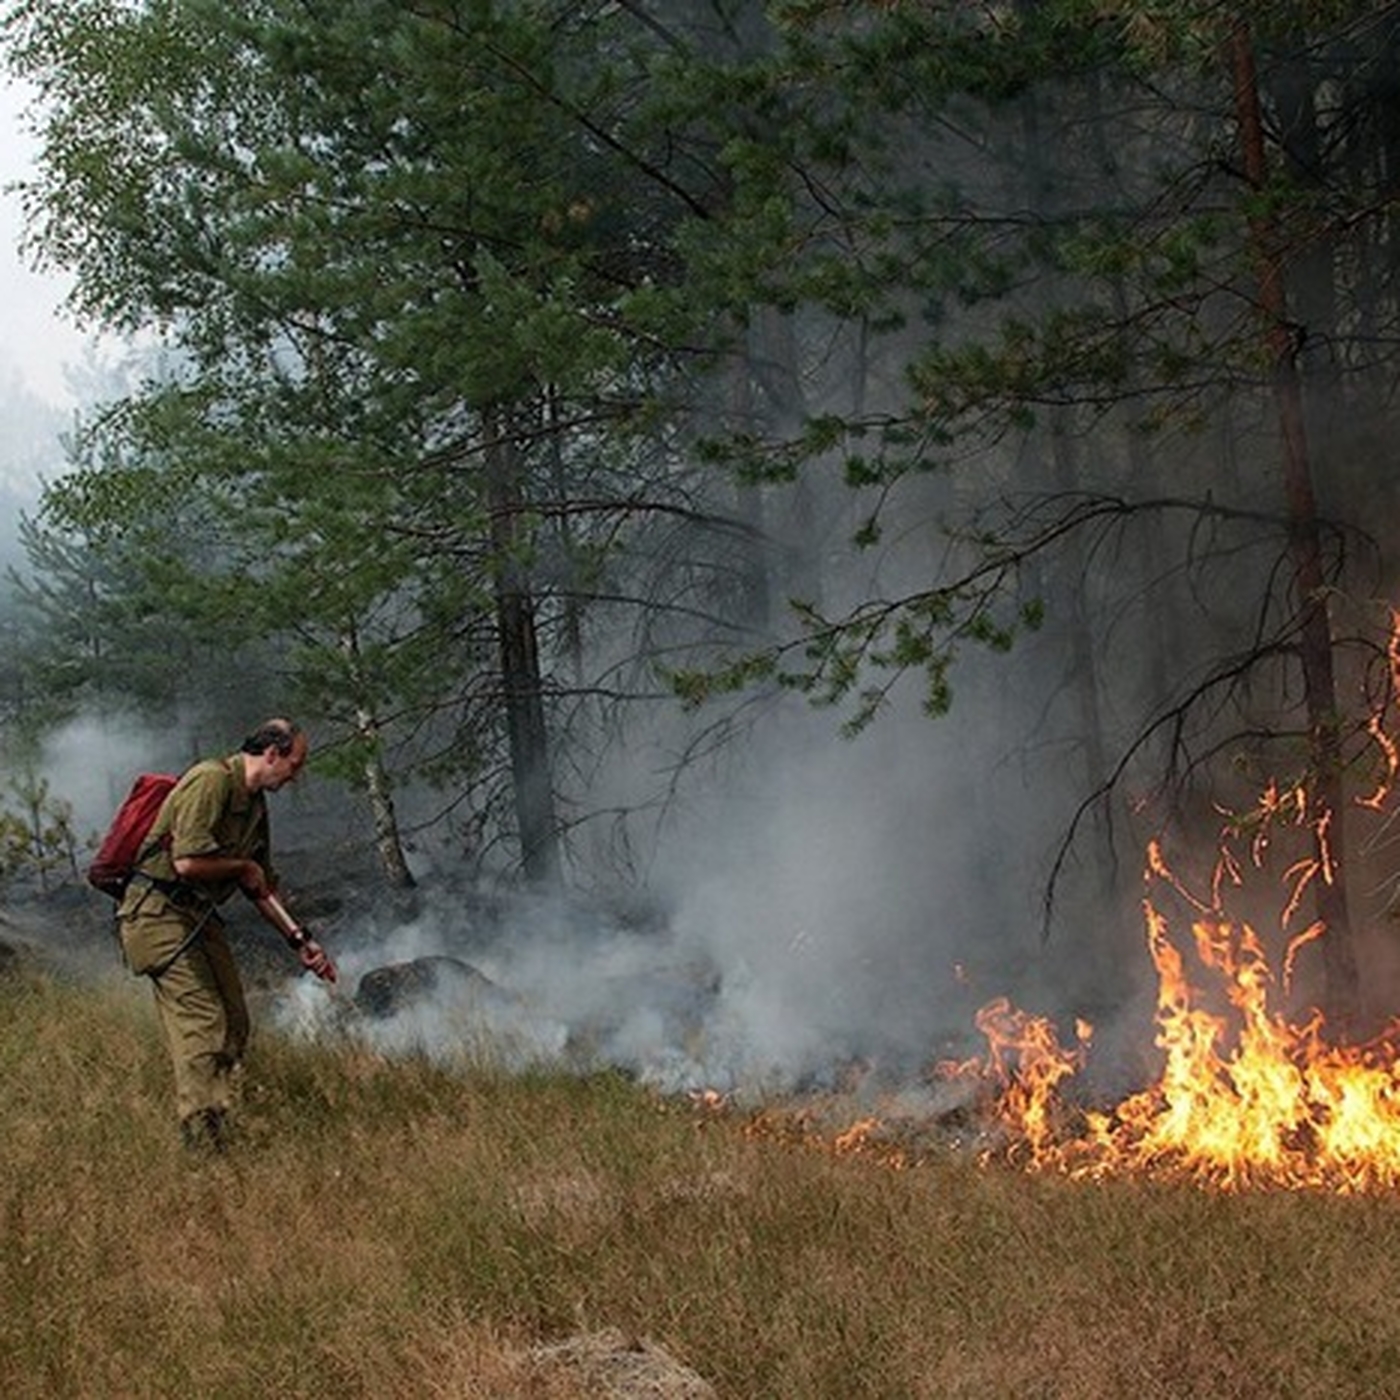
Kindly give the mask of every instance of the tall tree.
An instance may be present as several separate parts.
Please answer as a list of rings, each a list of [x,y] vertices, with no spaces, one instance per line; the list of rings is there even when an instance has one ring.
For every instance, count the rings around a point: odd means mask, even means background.
[[[1003,650],[1067,606],[1084,607],[1082,655],[1171,614],[1201,650],[1143,694],[1134,666],[1106,663],[1077,728],[1102,726],[1103,773],[1084,810],[1155,756],[1167,779],[1202,779],[1221,753],[1254,755],[1311,728],[1314,772],[1330,765],[1318,587],[1346,584],[1351,560],[1321,519],[1236,452],[1240,436],[1289,404],[1275,393],[1286,301],[1258,320],[1260,271],[1285,270],[1298,249],[1330,248],[1332,324],[1317,335],[1349,370],[1393,352],[1395,322],[1383,142],[1361,150],[1376,93],[1343,79],[1349,131],[1324,182],[1302,189],[1269,153],[1270,69],[1259,84],[1265,163],[1248,166],[1220,6],[1072,0],[1013,8],[897,3],[857,12],[827,3],[660,8],[360,2],[323,11],[276,0],[228,10],[199,0],[111,9],[62,0],[10,6],[21,68],[45,76],[58,111],[48,130],[41,238],[97,315],[170,323],[195,370],[131,419],[167,433],[167,483],[206,493],[238,521],[253,577],[295,579],[378,533],[393,542],[354,598],[315,617],[327,640],[378,609],[426,619],[464,666],[479,664],[482,615],[494,626],[490,684],[461,670],[452,683],[491,719],[462,725],[464,755],[505,754],[518,850],[534,878],[553,879],[563,826],[556,737],[564,637],[576,692],[590,625],[632,606],[691,699],[761,683],[845,706],[852,732],[878,715],[901,676],[917,676],[930,714],[949,709],[956,665],[971,647]],[[1263,52],[1385,43],[1395,17],[1371,6],[1272,4],[1250,14]],[[767,541],[817,535],[844,519],[855,551],[840,575],[783,571]],[[1138,564],[1089,590],[1039,589],[1111,551]],[[1361,667],[1381,653],[1361,626],[1325,640],[1332,662],[1354,639]],[[432,606],[454,568],[460,573],[457,633]],[[1361,723],[1337,726],[1337,761],[1354,759]],[[344,710],[391,718],[403,697],[390,676],[386,703]],[[648,562],[666,560],[664,607]],[[122,492],[88,482],[106,510]],[[1347,997],[1341,962],[1330,995]]]
[[[494,11],[471,5],[354,4],[323,14],[280,0],[230,10],[203,0],[142,5],[117,13],[74,0],[54,6],[11,5],[8,16],[19,65],[48,86],[46,169],[36,207],[41,247],[76,273],[76,301],[89,314],[130,325],[165,323],[188,359],[183,374],[105,421],[142,465],[120,478],[109,456],[99,473],[55,495],[54,507],[89,525],[131,514],[168,489],[201,494],[237,519],[238,575],[272,598],[306,577],[357,579],[352,614],[343,587],[300,589],[298,625],[365,640],[364,616],[393,601],[437,622],[442,653],[453,646],[452,624],[424,599],[450,565],[463,571],[461,594],[495,606],[498,686],[473,689],[457,667],[443,667],[436,707],[445,714],[450,687],[492,701],[516,790],[516,830],[528,875],[552,880],[559,864],[545,708],[554,691],[536,629],[566,616],[577,631],[580,576],[537,598],[555,521],[570,519],[573,551],[613,551],[648,509],[630,465],[644,441],[630,428],[666,351],[658,333],[696,322],[655,291],[669,206],[694,201],[618,129],[633,110],[616,67],[597,62],[600,49],[634,77],[644,71],[612,21],[540,5]],[[387,674],[387,705],[345,698],[361,732],[380,736],[410,708]],[[678,492],[655,475],[667,510]],[[377,532],[385,545],[367,555],[361,541]]]
[[[1284,248],[1266,203],[1270,177],[1252,31],[1243,16],[1232,22],[1228,40],[1243,170],[1252,198],[1246,214],[1250,249],[1256,269],[1258,305],[1279,418],[1288,531],[1299,617],[1298,640],[1314,790],[1308,815],[1314,834],[1318,914],[1328,931],[1324,947],[1329,1003],[1345,1027],[1357,1016],[1358,976],[1341,858],[1344,850],[1341,827],[1345,812],[1340,710],[1333,664],[1334,639],[1329,613],[1323,550],[1297,354],[1297,324],[1292,317],[1287,292]]]
[[[1326,600],[1349,581],[1345,532],[1320,518],[1312,486],[1299,375],[1299,327],[1285,285],[1294,258],[1325,248],[1333,271],[1335,322],[1315,330],[1341,365],[1395,352],[1393,296],[1362,273],[1364,249],[1393,221],[1377,160],[1338,164],[1302,187],[1267,156],[1272,95],[1240,65],[1256,48],[1234,12],[1199,4],[1035,5],[996,15],[971,7],[894,5],[855,24],[843,9],[817,4],[786,11],[781,61],[751,67],[756,103],[820,89],[827,119],[858,91],[874,114],[852,127],[837,159],[847,178],[814,179],[811,164],[741,168],[749,186],[734,201],[799,215],[819,187],[822,220],[804,237],[743,240],[731,224],[718,253],[754,300],[863,313],[905,359],[907,381],[872,414],[808,420],[786,443],[739,443],[751,464],[777,463],[784,474],[817,444],[844,443],[848,477],[874,500],[861,539],[878,541],[885,523],[908,530],[908,503],[927,496],[927,473],[945,467],[959,480],[947,554],[926,585],[862,599],[846,610],[802,608],[805,628],[773,647],[740,656],[728,669],[680,674],[682,691],[696,698],[755,677],[775,677],[826,701],[851,701],[857,728],[878,712],[898,675],[922,672],[928,709],[946,710],[954,662],[969,641],[1003,647],[1045,611],[1026,583],[1072,551],[1145,554],[1139,534],[1177,546],[1180,562],[1143,585],[1144,615],[1191,600],[1174,583],[1194,579],[1215,631],[1174,694],[1154,694],[1093,795],[1104,797],[1161,736],[1166,777],[1205,779],[1211,755],[1273,749],[1289,765],[1300,709],[1310,742],[1298,774],[1314,795],[1318,914],[1328,926],[1326,1000],[1344,1025],[1357,998],[1340,847],[1343,765],[1364,759],[1369,706],[1342,717],[1334,674],[1339,648],[1352,649],[1362,667],[1379,659],[1386,637],[1363,617],[1354,633],[1333,630]],[[1027,472],[1034,459],[1016,449],[1045,420],[1062,462],[1077,434],[1107,422],[1173,439],[1169,481],[1119,469],[1086,486]],[[1250,12],[1270,56],[1337,45],[1383,50],[1396,19],[1390,7],[1275,4]],[[1273,409],[1284,490],[1268,495],[1269,472],[1237,486],[1215,470],[1191,429]],[[1035,107],[1058,124],[1038,140],[1038,183],[1054,200],[1028,200],[994,181],[997,157],[1015,148],[995,136]],[[1079,125],[1102,120],[1103,98],[1121,102],[1114,170],[1086,159]],[[1338,123],[1357,134],[1377,100],[1354,75],[1342,85]],[[866,182],[882,136],[902,153]],[[1227,573],[1225,560],[1250,551],[1261,564]],[[1349,522],[1356,538],[1373,522],[1362,513]],[[1109,606],[1131,612],[1126,589]]]

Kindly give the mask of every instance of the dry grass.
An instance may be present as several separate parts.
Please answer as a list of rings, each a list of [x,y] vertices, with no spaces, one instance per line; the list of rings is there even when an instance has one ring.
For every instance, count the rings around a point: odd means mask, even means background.
[[[174,1144],[165,1061],[141,985],[99,991],[12,980],[0,984],[0,1389],[14,1397],[579,1397],[699,1394],[680,1373],[639,1375],[658,1354],[699,1373],[720,1397],[856,1400],[907,1397],[1379,1397],[1400,1395],[1400,1202],[1272,1194],[1232,1197],[1125,1183],[1095,1187],[982,1170],[950,1156],[904,1171],[746,1134],[742,1123],[659,1100],[614,1076],[510,1075],[375,1058],[349,1046],[315,1049],[263,1037],[256,1042],[237,1147],[226,1159],[192,1164]],[[625,1368],[588,1349],[596,1338],[638,1339]]]

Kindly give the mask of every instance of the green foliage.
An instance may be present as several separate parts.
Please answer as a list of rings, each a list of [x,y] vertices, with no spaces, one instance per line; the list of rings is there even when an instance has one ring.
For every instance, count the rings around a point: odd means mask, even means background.
[[[175,555],[150,555],[120,539],[88,540],[83,535],[27,520],[20,526],[30,562],[30,575],[15,581],[17,604],[16,647],[52,715],[72,714],[90,702],[141,709],[151,717],[168,715],[188,693],[179,659],[200,649],[194,620],[180,616]],[[212,647],[204,658],[212,663],[215,654]]]
[[[1039,630],[1045,615],[1039,599],[1026,602],[1011,617],[998,616],[994,594],[969,587],[934,592],[895,604],[872,604],[842,618],[827,619],[811,604],[792,599],[790,605],[803,622],[803,641],[750,652],[710,669],[664,669],[661,676],[686,705],[694,707],[721,696],[768,683],[803,694],[816,704],[832,707],[850,703],[850,713],[841,726],[848,738],[864,730],[885,707],[895,682],[910,672],[922,678],[924,713],[933,719],[947,713],[953,700],[950,673],[961,650],[969,644],[993,652],[1007,652],[1021,633]],[[872,672],[883,677],[878,687],[862,684]]]
[[[1262,402],[1274,353],[1253,307],[1262,222],[1277,260],[1325,255],[1337,304],[1328,352],[1347,365],[1393,337],[1393,307],[1369,294],[1393,232],[1379,173],[1392,162],[1353,110],[1329,115],[1326,169],[1281,160],[1257,189],[1241,178],[1224,38],[1244,23],[1319,90],[1351,95],[1353,34],[1326,28],[1376,6],[1282,3],[1253,8],[1076,0],[1006,7],[897,3],[862,9],[815,0],[701,13],[520,5],[173,1],[132,7],[58,0],[6,7],[11,66],[45,86],[42,175],[28,192],[40,252],[75,275],[75,303],[97,318],[166,332],[178,366],[91,423],[76,470],[50,488],[46,516],[53,674],[172,700],[149,656],[125,673],[97,643],[161,620],[185,664],[217,648],[244,661],[265,638],[290,671],[289,690],[340,727],[346,773],[372,758],[470,787],[509,742],[499,674],[505,599],[531,619],[540,693],[612,691],[578,665],[591,623],[635,622],[685,704],[773,685],[849,711],[848,728],[869,724],[901,676],[919,676],[927,713],[945,714],[967,649],[1003,653],[1076,593],[1104,522],[1131,512],[1067,507],[1055,526],[1019,534],[1018,497],[1077,503],[1134,464],[1147,441]],[[831,480],[854,492],[844,527],[863,568],[916,529],[939,542],[894,592],[829,606],[783,573],[782,516]],[[777,631],[757,597],[800,596]],[[1203,472],[1180,488],[1204,501],[1215,483]]]
[[[55,881],[61,883],[78,878],[77,854],[78,846],[71,804],[53,794],[48,780],[26,768],[5,784],[6,803],[0,806],[0,894],[16,880],[46,891]]]
[[[527,577],[543,553],[541,516],[516,512],[509,545],[491,533],[501,510],[481,467],[485,414],[543,448],[518,448],[520,501],[544,490],[557,464],[585,463],[574,491],[620,498],[622,519],[636,510],[634,482],[609,483],[590,423],[607,419],[609,395],[634,419],[656,319],[696,322],[658,304],[645,263],[667,213],[654,200],[642,207],[604,156],[623,140],[600,123],[615,94],[617,67],[595,62],[596,25],[573,33],[544,11],[364,4],[319,13],[279,0],[238,8],[189,1],[99,14],[81,3],[11,8],[12,63],[49,88],[40,239],[48,255],[74,272],[83,309],[121,324],[162,324],[181,351],[177,378],[151,384],[90,424],[81,465],[48,493],[48,520],[91,546],[163,554],[150,572],[176,612],[228,637],[278,637],[295,674],[294,694],[355,734],[362,717],[411,741],[440,774],[457,739],[441,732],[484,661],[478,637],[503,571]],[[550,442],[538,427],[545,395],[583,423],[578,450]],[[567,547],[580,568],[622,534],[607,520]],[[187,563],[162,536],[197,521],[204,550]],[[480,750],[464,739],[457,752],[474,767]],[[461,737],[486,729],[468,714]]]
[[[1059,8],[1087,23],[1099,23],[1120,41],[1128,58],[1148,68],[1180,60],[1207,67],[1219,61],[1220,45],[1233,26],[1247,24],[1257,29],[1262,37],[1291,39],[1305,29],[1340,25],[1385,9],[1380,0],[1272,0],[1269,4],[1244,7],[1222,6],[1212,0],[1073,0]]]

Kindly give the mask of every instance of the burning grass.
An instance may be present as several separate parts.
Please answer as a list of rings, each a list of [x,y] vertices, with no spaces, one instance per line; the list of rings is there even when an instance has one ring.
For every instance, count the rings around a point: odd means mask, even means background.
[[[1141,1180],[1082,1182],[979,1165],[968,1152],[928,1148],[893,1172],[858,1132],[839,1151],[828,1137],[757,1132],[753,1117],[656,1097],[615,1075],[509,1074],[260,1038],[245,1090],[242,1137],[228,1158],[194,1165],[179,1153],[168,1117],[168,1072],[140,985],[84,990],[33,979],[0,983],[0,1379],[10,1396],[98,1395],[551,1397],[697,1394],[695,1375],[723,1397],[987,1397],[1369,1396],[1391,1393],[1399,1352],[1400,1206],[1389,1194],[1227,1193]],[[664,1378],[641,1369],[668,1357],[675,1368]]]
[[[1172,873],[1156,843],[1149,849],[1144,907],[1148,953],[1158,978],[1155,1040],[1162,1068],[1156,1082],[1105,1109],[1079,1108],[1065,1089],[1087,1062],[1094,1028],[1077,1024],[1075,1045],[1063,1045],[1054,1026],[1000,999],[983,1007],[976,1020],[990,1047],[986,1058],[934,1067],[939,1078],[985,1090],[984,1126],[1000,1135],[1000,1143],[985,1150],[1033,1169],[1092,1179],[1120,1176],[1190,1181],[1225,1190],[1278,1187],[1343,1193],[1392,1192],[1400,1183],[1400,1020],[1394,1020],[1363,1044],[1332,1037],[1324,1014],[1313,1006],[1300,1015],[1284,1010],[1297,954],[1326,933],[1316,921],[1290,936],[1287,928],[1301,901],[1297,887],[1282,912],[1282,953],[1271,960],[1264,935],[1230,914],[1221,889],[1241,882],[1241,866],[1228,842],[1221,849],[1207,899],[1196,896]],[[1163,889],[1188,910],[1189,937],[1174,931],[1160,901]],[[1323,878],[1322,861],[1304,859],[1289,868],[1290,879]]]

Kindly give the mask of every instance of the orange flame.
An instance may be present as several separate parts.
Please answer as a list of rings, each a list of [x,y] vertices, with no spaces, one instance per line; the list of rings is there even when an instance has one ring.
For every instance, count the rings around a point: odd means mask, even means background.
[[[1059,1097],[1059,1088],[1082,1064],[1084,1049],[1062,1050],[1049,1023],[1014,1010],[1004,1000],[991,1003],[977,1018],[991,1045],[985,1067],[1002,1083],[994,1118],[1010,1142],[1003,1155],[1033,1167],[1090,1179],[1123,1174],[1190,1179],[1228,1190],[1250,1186],[1319,1187],[1347,1193],[1400,1186],[1400,1028],[1365,1047],[1327,1046],[1323,1016],[1315,1011],[1296,1026],[1270,1005],[1277,989],[1262,941],[1251,926],[1222,917],[1185,891],[1155,845],[1149,850],[1148,874],[1183,894],[1202,915],[1192,923],[1191,964],[1209,976],[1215,1008],[1188,974],[1188,958],[1172,939],[1167,919],[1150,897],[1144,900],[1147,945],[1158,979],[1156,1044],[1164,1058],[1158,1083],[1103,1112],[1085,1111],[1077,1134],[1063,1131],[1073,1117]],[[1285,959],[1285,985],[1298,951],[1324,932],[1316,922],[1290,941]]]
[[[1081,1027],[1078,1048],[1062,1049],[1049,1023],[1016,1010],[1005,1000],[991,1002],[976,1018],[990,1045],[986,1059],[943,1069],[954,1076],[982,1076],[998,1086],[991,1117],[1004,1145],[984,1153],[1079,1177],[1133,1174],[1194,1180],[1230,1190],[1252,1185],[1320,1188],[1346,1192],[1392,1189],[1400,1184],[1400,1017],[1366,1046],[1329,1045],[1323,1015],[1314,1009],[1294,1023],[1278,1007],[1279,993],[1291,991],[1300,954],[1327,934],[1320,920],[1289,933],[1309,890],[1337,879],[1332,815],[1307,784],[1269,782],[1251,811],[1226,816],[1223,836],[1204,900],[1174,874],[1156,840],[1147,848],[1144,911],[1147,948],[1158,979],[1155,1043],[1163,1062],[1158,1082],[1105,1111],[1072,1114],[1060,1097],[1064,1084],[1081,1068],[1089,1036]],[[1278,839],[1291,833],[1307,837],[1309,850],[1286,866],[1279,928],[1284,940],[1278,982],[1256,929],[1228,915],[1225,895],[1245,882],[1245,868],[1234,846],[1244,841],[1249,865],[1263,870]],[[1400,748],[1385,729],[1383,708],[1366,727],[1379,753],[1379,778],[1356,806],[1379,813],[1396,788]],[[1191,938],[1183,951],[1153,893],[1163,888],[1189,910]],[[1400,611],[1392,611],[1388,654],[1391,700],[1400,695]]]
[[[1378,780],[1375,790],[1368,796],[1357,799],[1357,805],[1377,811],[1381,809],[1393,788],[1397,771],[1400,766],[1400,748],[1385,730],[1383,713],[1374,713],[1368,721],[1368,732],[1383,756],[1384,773]],[[1391,688],[1392,694],[1400,694],[1400,611],[1391,610],[1391,629],[1387,651]]]

